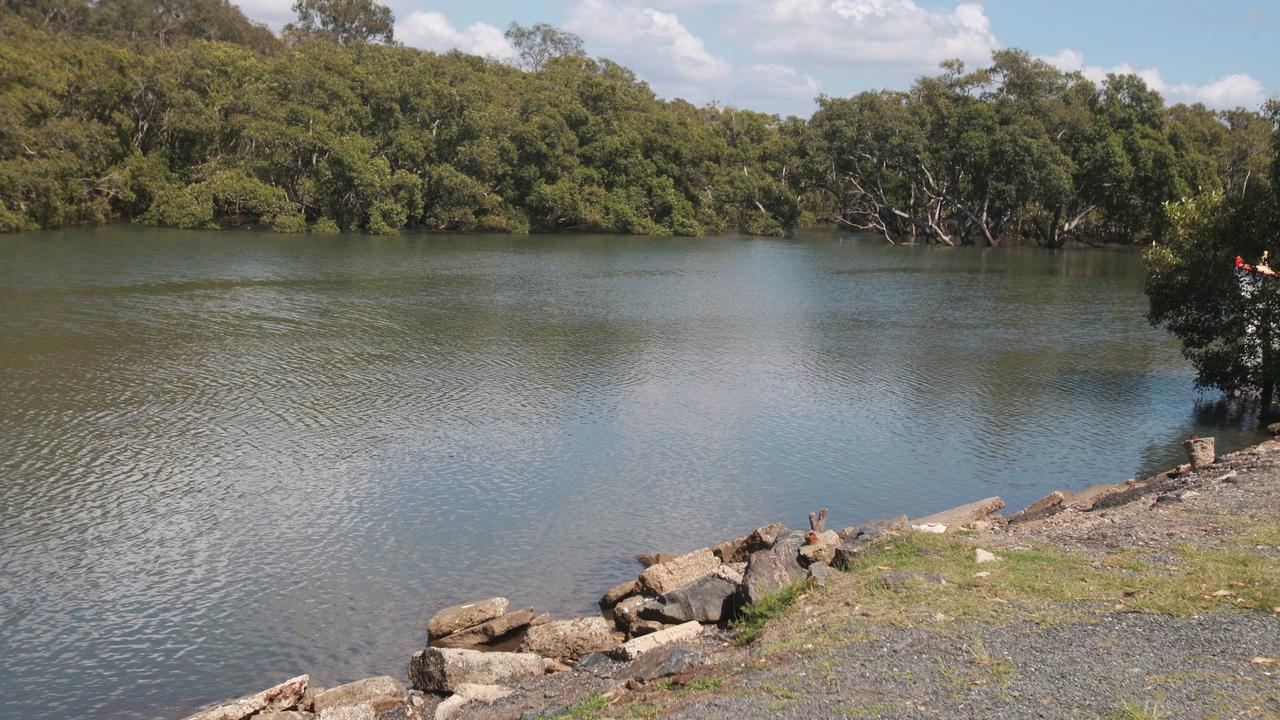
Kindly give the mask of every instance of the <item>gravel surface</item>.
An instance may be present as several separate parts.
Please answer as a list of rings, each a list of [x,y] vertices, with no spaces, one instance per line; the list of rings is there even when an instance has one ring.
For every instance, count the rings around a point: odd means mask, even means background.
[[[945,634],[921,630],[896,630],[870,641],[796,657],[787,666],[766,670],[745,669],[737,676],[736,691],[694,700],[670,716],[682,718],[805,718],[848,717],[916,718],[1069,718],[1122,717],[1125,704],[1149,712],[1152,717],[1189,718],[1280,717],[1280,679],[1275,668],[1251,663],[1253,656],[1274,656],[1280,649],[1280,621],[1255,613],[1203,616],[1184,621],[1153,615],[1103,615],[1094,622],[1042,629],[1022,623],[970,628],[970,633]]]

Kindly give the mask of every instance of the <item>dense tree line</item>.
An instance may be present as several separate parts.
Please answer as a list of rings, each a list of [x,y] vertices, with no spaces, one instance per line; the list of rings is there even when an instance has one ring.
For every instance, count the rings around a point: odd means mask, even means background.
[[[905,92],[866,92],[850,98],[824,98],[811,120],[658,99],[633,73],[607,60],[586,57],[577,38],[546,25],[510,28],[520,67],[457,53],[440,55],[395,45],[391,12],[370,0],[297,0],[297,18],[278,38],[223,0],[0,0],[0,231],[124,220],[183,227],[259,225],[278,230],[395,232],[404,227],[515,232],[573,230],[692,235],[732,229],[777,235],[798,224],[830,223],[875,231],[891,241],[992,244],[1021,239],[1056,248],[1069,240],[1133,241],[1159,237],[1168,229],[1163,203],[1205,191],[1238,197],[1265,180],[1271,121],[1252,111],[1213,112],[1197,105],[1169,107],[1136,76],[1112,76],[1099,86],[1014,50],[997,52],[989,66],[971,70],[954,61]]]

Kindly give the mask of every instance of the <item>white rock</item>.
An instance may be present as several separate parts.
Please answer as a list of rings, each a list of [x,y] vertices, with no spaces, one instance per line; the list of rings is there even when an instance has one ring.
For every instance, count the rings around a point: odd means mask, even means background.
[[[456,605],[442,609],[429,619],[427,625],[428,635],[433,638],[442,638],[464,629],[495,619],[507,613],[509,602],[506,598],[494,597],[484,600]]]
[[[632,639],[621,645],[620,652],[627,660],[632,660],[649,651],[661,646],[676,642],[693,639],[700,635],[703,629],[701,624],[696,621],[691,621]]]
[[[987,550],[979,548],[975,549],[975,550],[975,558],[977,563],[981,564],[999,561],[1002,559]]]
[[[416,689],[436,693],[452,693],[457,686],[464,683],[477,684],[493,684],[509,678],[523,676],[540,676],[544,673],[542,657],[532,653],[482,652],[472,650],[429,647],[414,654],[410,662],[410,677]]]
[[[189,716],[186,720],[242,720],[254,714],[270,709],[282,709],[292,707],[300,700],[307,687],[309,675],[301,675],[246,698]]]
[[[329,708],[320,711],[316,720],[377,720],[377,712],[372,705],[363,703]]]
[[[510,695],[514,692],[513,688],[500,685],[485,684],[461,683],[455,689],[455,694],[470,701],[490,703]]]
[[[946,525],[931,523],[925,523],[923,524],[913,524],[912,529],[919,532],[939,534],[945,533],[948,529]]]
[[[458,695],[452,695],[437,705],[434,714],[434,720],[448,720],[456,716],[459,711],[470,701]]]
[[[710,573],[721,565],[721,560],[715,556],[710,548],[703,548],[668,561],[651,566],[641,573],[640,582],[646,588],[659,595],[683,588],[698,579]]]

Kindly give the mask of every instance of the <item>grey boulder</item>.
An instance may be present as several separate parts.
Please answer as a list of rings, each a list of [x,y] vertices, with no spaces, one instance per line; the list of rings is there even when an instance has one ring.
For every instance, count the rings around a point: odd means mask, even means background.
[[[695,620],[702,623],[718,623],[733,617],[738,608],[739,601],[737,597],[738,586],[726,579],[715,575],[709,575],[693,582],[687,586],[646,602],[638,611],[640,618],[674,624]]]

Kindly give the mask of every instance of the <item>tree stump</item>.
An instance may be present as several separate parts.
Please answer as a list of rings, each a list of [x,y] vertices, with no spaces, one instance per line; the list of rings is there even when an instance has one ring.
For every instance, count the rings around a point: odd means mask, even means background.
[[[818,513],[809,513],[809,523],[813,532],[818,533],[825,531],[825,527],[828,514],[828,508],[821,508]]]

